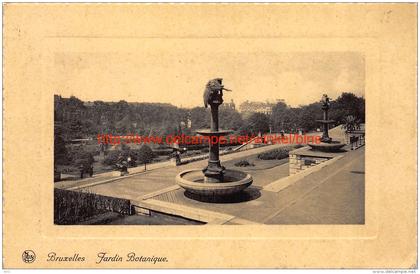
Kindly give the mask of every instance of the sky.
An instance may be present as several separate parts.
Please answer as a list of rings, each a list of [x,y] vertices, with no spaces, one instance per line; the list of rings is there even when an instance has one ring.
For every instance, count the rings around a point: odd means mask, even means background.
[[[102,51],[66,51],[54,53],[54,80],[55,93],[67,98],[73,95],[84,101],[100,100],[105,101],[151,102],[170,103],[177,106],[188,107],[203,106],[202,96],[206,82],[214,78],[223,78],[225,86],[234,92],[226,92],[224,98],[225,102],[232,100],[238,105],[246,100],[259,101],[282,99],[291,106],[297,106],[319,101],[322,94],[326,93],[335,100],[343,91],[351,92],[364,97],[365,73],[365,61],[364,56],[356,52],[283,52],[270,49],[255,49],[232,45],[215,49],[203,48],[196,44],[183,45],[175,44],[162,48],[143,45],[126,50]]]

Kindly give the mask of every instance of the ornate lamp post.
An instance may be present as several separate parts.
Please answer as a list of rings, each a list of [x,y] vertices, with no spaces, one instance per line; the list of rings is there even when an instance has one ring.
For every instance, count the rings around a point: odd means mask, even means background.
[[[330,98],[327,96],[329,95],[324,94],[321,100],[322,104],[323,116],[323,120],[319,120],[323,125],[323,133],[321,138],[321,142],[328,143],[330,143],[332,140],[329,136],[328,132],[329,128],[329,123],[333,123],[334,122],[333,120],[329,120],[328,113],[328,111],[330,107]]]
[[[214,135],[208,136],[210,137],[209,144],[209,155],[208,166],[203,169],[203,172],[207,181],[218,182],[223,181],[223,172],[225,168],[220,164],[219,153],[219,137],[223,135],[219,133],[219,127],[218,110],[219,106],[223,103],[222,95],[219,93],[213,95],[209,102],[211,109],[211,124],[210,133]],[[213,136],[217,137],[217,142],[214,142]]]

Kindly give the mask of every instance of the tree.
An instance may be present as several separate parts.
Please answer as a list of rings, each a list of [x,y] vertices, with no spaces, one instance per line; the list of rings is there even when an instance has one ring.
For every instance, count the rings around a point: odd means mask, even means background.
[[[203,107],[196,107],[192,109],[191,110],[190,114],[191,120],[191,125],[193,129],[197,129],[208,128],[210,124],[210,115],[208,111]]]
[[[279,102],[273,107],[271,117],[272,125],[275,131],[280,131],[285,130],[285,113],[287,112],[288,108],[288,106],[283,102]]]
[[[248,134],[250,133],[254,135],[258,134],[259,133],[264,133],[269,131],[269,118],[266,114],[260,113],[252,113],[250,117],[249,118],[245,120],[243,128]]]
[[[241,116],[240,113],[233,109],[229,108],[220,108],[219,114],[219,118],[220,128],[233,130],[237,130],[241,128],[243,125],[243,121]],[[209,128],[210,124],[206,126]]]
[[[146,164],[151,162],[155,156],[152,149],[147,145],[143,145],[139,150],[137,159],[140,163],[144,164],[144,170],[146,170]]]
[[[87,171],[93,163],[94,162],[94,158],[92,154],[81,150],[77,150],[73,152],[73,165],[78,168],[83,167],[83,170]]]
[[[59,165],[64,165],[68,163],[68,153],[66,147],[65,142],[62,136],[62,134],[61,127],[55,125],[54,130],[54,166]]]
[[[308,105],[303,105],[294,108],[288,107],[284,102],[278,102],[273,108],[271,116],[272,125],[275,131],[289,131],[293,132],[301,129],[307,132],[316,129],[320,125],[315,121],[318,119],[322,119],[322,114],[320,102],[316,102]],[[359,122],[364,122],[365,118],[365,100],[363,97],[359,97],[352,93],[346,92],[340,95],[337,99],[331,102],[331,107],[329,111],[329,115],[330,119],[334,120],[338,123],[344,120],[346,116],[351,115],[355,117]]]
[[[344,92],[335,100],[331,106],[330,115],[331,119],[338,121],[342,121],[346,116],[351,115],[355,117],[355,119],[359,120],[364,123],[365,119],[365,100],[363,97],[359,97],[352,93],[348,92]]]
[[[302,106],[300,107],[300,111],[298,119],[298,127],[304,131],[305,132],[307,132],[316,129],[319,125],[319,123],[315,120],[323,118],[322,117],[321,106],[319,103],[311,103],[313,104]]]

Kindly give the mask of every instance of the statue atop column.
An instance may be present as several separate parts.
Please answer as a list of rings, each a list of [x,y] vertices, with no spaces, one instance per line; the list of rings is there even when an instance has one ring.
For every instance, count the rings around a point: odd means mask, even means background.
[[[322,109],[327,109],[327,111],[330,107],[330,99],[327,94],[323,94],[322,98],[321,99],[322,105]]]
[[[321,107],[323,111],[323,119],[321,120],[316,120],[322,124],[323,130],[322,134],[321,139],[320,138],[321,143],[309,143],[309,146],[314,150],[322,151],[327,152],[339,152],[340,150],[345,144],[341,143],[337,141],[333,141],[331,137],[329,135],[329,124],[334,123],[335,121],[329,119],[328,110],[330,109],[331,105],[330,99],[327,94],[323,94],[321,100]]]
[[[223,84],[222,83],[223,79],[221,78],[216,78],[211,80],[206,84],[205,90],[203,96],[204,101],[204,105],[207,109],[208,105],[216,104],[219,105],[223,103],[223,90],[230,91],[232,91],[231,90],[224,88]]]

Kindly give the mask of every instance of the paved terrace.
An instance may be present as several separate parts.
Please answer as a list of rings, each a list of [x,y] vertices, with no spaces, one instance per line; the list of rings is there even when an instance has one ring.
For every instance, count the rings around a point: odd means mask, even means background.
[[[127,196],[114,196],[130,199],[159,190],[163,187],[171,186],[175,184],[175,176],[181,171],[189,169],[203,169],[207,164],[207,159],[205,159],[178,166],[174,166],[174,164],[168,161],[164,162],[148,164],[146,172],[143,165],[129,169],[130,175],[121,177],[118,172],[108,172],[96,175],[92,178],[88,178],[80,180],[55,182],[54,186],[57,188],[73,190],[77,190],[89,188],[91,190],[102,189],[101,184],[105,190],[110,188],[112,194],[120,185],[132,186],[133,188]],[[288,146],[284,144],[277,144],[275,145],[268,145],[261,147],[224,155],[220,157],[223,165],[228,168],[233,167],[233,163],[241,159],[255,158],[258,154],[278,148]],[[276,161],[265,161],[265,168],[270,167],[274,168],[272,173],[274,173],[272,179],[274,180],[277,176],[275,167],[286,162],[287,159]],[[286,177],[288,174],[288,166],[284,165],[277,167]],[[250,167],[251,173],[256,173],[257,169],[252,172],[254,168]],[[195,157],[191,157],[183,160],[190,160]],[[140,189],[136,190],[136,186],[140,186]]]
[[[68,189],[73,190],[104,183],[122,179],[119,175],[118,170],[96,174],[92,177],[76,180],[65,181],[65,180],[54,183],[54,187],[64,189]],[[220,159],[223,163],[223,165],[227,167],[226,162],[236,159],[238,160],[242,158],[247,159],[247,156],[254,155],[281,147],[289,146],[291,144],[282,144],[266,145],[256,148],[252,148],[252,141],[251,141],[236,148],[233,153],[225,154],[222,150],[220,153]],[[197,156],[185,157],[180,160],[184,163],[187,163],[199,161],[200,168],[204,167],[207,163],[208,155],[195,155]],[[158,169],[165,168],[169,168],[174,166],[173,162],[167,161],[162,162],[147,164],[147,172]],[[144,173],[144,166],[142,165],[133,168],[129,168],[130,175],[123,178],[130,178],[140,173]],[[190,165],[189,168],[184,168],[188,165],[182,165],[181,170],[196,168],[196,165]],[[322,133],[316,132],[309,133],[306,135],[319,135]],[[236,150],[241,149],[241,152]]]
[[[200,202],[186,197],[183,190],[177,187],[173,187],[147,196],[136,203],[140,206],[196,219],[214,224],[358,224],[364,224],[364,147],[354,151],[349,151],[343,157],[328,161],[310,169],[306,176],[299,174],[270,183],[261,185],[256,177],[254,185],[246,190],[242,198],[216,203]]]
[[[228,201],[221,201],[217,203],[199,202],[186,197],[183,190],[176,185],[174,178],[180,172],[187,169],[202,168],[206,165],[207,159],[175,167],[166,162],[148,165],[148,171],[122,177],[114,177],[111,173],[102,175],[95,178],[82,180],[56,183],[56,187],[68,189],[88,191],[102,195],[130,199],[135,206],[202,221],[212,224],[251,224],[255,223],[274,224],[364,224],[364,147],[357,150],[346,152],[342,158],[328,161],[323,166],[311,168],[310,174],[304,177],[288,177],[288,164],[286,160],[274,161],[265,161],[265,169],[234,167],[250,173],[254,178],[254,183],[241,198]],[[222,156],[221,160],[227,168],[233,167],[233,163],[243,158],[255,160],[259,153],[277,148],[285,145],[279,144],[252,149]]]

